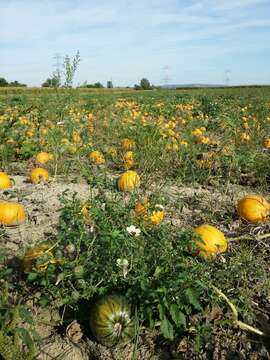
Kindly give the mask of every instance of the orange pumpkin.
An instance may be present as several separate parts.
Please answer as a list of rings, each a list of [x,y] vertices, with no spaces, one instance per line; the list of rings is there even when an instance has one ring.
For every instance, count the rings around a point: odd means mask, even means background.
[[[15,202],[6,202],[2,201],[1,203],[0,201],[0,223],[1,225],[10,226],[18,225],[22,224],[25,220],[26,216],[25,214],[24,207],[21,205]]]
[[[139,186],[140,182],[140,178],[136,171],[128,170],[122,174],[118,180],[118,189],[124,192],[130,192],[134,190],[135,188]]]
[[[12,187],[12,182],[8,175],[4,172],[0,172],[0,190],[8,189]]]
[[[41,182],[47,182],[49,178],[49,174],[47,170],[43,168],[36,168],[32,170],[30,175],[30,179],[33,184],[37,184]]]
[[[213,226],[207,224],[203,224],[196,228],[195,231],[196,234],[200,235],[201,239],[195,241],[196,246],[200,255],[204,257],[209,257],[214,256],[219,253],[224,252],[227,250],[228,246],[228,242],[222,232]]]
[[[105,160],[103,154],[99,151],[92,151],[88,156],[91,161],[97,165],[100,165],[105,163]]]
[[[251,194],[247,195],[238,202],[237,207],[237,211],[240,217],[248,222],[256,224],[257,223],[264,222],[269,214],[270,209],[270,205],[266,199],[261,196],[254,194]]]
[[[53,155],[46,152],[41,152],[37,154],[35,160],[36,164],[44,164],[46,163],[53,158]]]

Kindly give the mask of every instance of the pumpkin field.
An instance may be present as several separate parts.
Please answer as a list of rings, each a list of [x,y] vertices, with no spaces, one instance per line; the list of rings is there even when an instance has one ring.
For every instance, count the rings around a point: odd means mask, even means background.
[[[191,89],[137,91],[133,90],[45,89],[23,89],[9,88],[0,90],[0,360],[90,359],[103,360],[115,359],[164,360],[178,359],[253,360],[270,359],[270,131],[270,86],[249,88]]]

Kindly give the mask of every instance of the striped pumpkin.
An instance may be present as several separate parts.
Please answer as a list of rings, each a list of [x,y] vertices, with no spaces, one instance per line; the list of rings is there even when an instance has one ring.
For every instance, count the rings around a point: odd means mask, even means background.
[[[115,295],[109,295],[101,298],[92,306],[90,314],[90,327],[93,334],[98,342],[106,346],[110,347],[118,345],[122,345],[130,341],[135,336],[135,325],[133,320],[131,317],[131,311],[130,306],[123,296]]]

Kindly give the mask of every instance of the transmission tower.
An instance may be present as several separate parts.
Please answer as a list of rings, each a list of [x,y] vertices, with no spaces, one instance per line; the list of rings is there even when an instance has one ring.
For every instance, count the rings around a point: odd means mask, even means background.
[[[62,65],[61,61],[63,57],[58,53],[56,53],[53,58],[53,60],[56,62],[52,65],[54,66],[56,71],[58,72],[59,71],[60,73],[61,69],[60,71]]]
[[[57,80],[57,86],[58,88],[61,84],[61,77],[62,69],[61,71],[62,63],[63,62],[61,62],[63,58],[59,53],[56,53],[53,58],[54,62],[53,66],[55,69],[54,73],[53,71],[53,75]]]
[[[225,80],[226,86],[229,86],[230,85],[231,75],[231,71],[230,69],[226,69],[225,72]]]
[[[170,69],[171,69],[169,65],[164,65],[166,66],[162,67],[162,70],[164,74],[164,78],[163,76],[162,80],[164,84],[164,85],[168,85],[169,81],[171,80],[170,73]]]

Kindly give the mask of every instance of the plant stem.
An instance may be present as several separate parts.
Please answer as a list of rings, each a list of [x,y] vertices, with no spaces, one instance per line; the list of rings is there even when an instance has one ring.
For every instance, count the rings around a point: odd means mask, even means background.
[[[222,297],[228,305],[232,311],[233,315],[232,317],[233,323],[233,324],[237,326],[243,330],[246,330],[254,333],[260,336],[267,336],[267,334],[266,334],[260,330],[242,322],[238,320],[238,312],[235,306],[221,290],[212,285],[213,286],[211,286],[215,293]]]
[[[229,242],[232,242],[242,240],[262,240],[270,237],[270,233],[265,233],[267,234],[263,234],[258,236],[245,236],[245,235],[232,238],[228,238]]]

